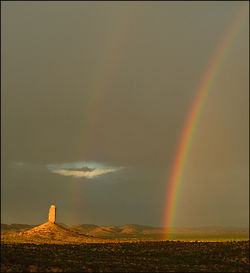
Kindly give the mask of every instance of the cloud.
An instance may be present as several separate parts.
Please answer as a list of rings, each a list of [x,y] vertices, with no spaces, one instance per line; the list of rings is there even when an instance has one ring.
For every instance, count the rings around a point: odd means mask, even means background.
[[[15,164],[17,166],[21,167],[25,165],[25,163],[23,162],[18,162],[20,161],[16,162],[13,162],[13,164]]]
[[[86,172],[90,172],[96,169],[94,168],[83,167],[81,168],[76,168],[66,169],[69,170],[75,171]]]
[[[118,167],[108,166],[103,163],[93,162],[69,162],[71,163],[54,164],[50,164],[46,165],[47,169],[51,172],[57,174],[65,176],[71,176],[77,178],[85,177],[86,178],[91,179],[105,174],[112,173],[116,172],[122,169],[124,169],[124,167]],[[13,162],[15,166],[20,167],[32,167],[33,169],[36,167],[44,167],[43,165],[35,164],[30,164],[23,162]]]
[[[113,173],[117,171],[122,168],[112,168],[110,169],[102,169],[104,170],[98,169],[87,171],[83,171],[75,170],[69,169],[71,170],[66,169],[56,170],[52,170],[52,172],[58,174],[66,176],[72,176],[77,178],[84,177],[85,177],[90,179],[101,175],[109,173]]]
[[[123,167],[119,167],[109,166],[103,163],[97,162],[67,162],[69,163],[55,164],[51,164],[47,165],[47,168],[53,173],[65,176],[71,176],[77,178],[86,177],[84,178],[92,179],[94,178],[105,174],[117,172],[119,170],[123,169]]]

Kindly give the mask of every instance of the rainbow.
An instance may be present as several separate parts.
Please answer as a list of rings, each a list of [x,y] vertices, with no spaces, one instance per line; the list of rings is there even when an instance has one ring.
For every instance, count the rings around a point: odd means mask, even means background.
[[[94,78],[89,99],[85,109],[85,114],[82,121],[83,126],[82,139],[84,146],[79,149],[79,159],[86,159],[88,154],[88,149],[91,145],[92,135],[95,131],[96,122],[101,114],[99,110],[101,105],[108,96],[109,92],[111,89],[112,82],[117,72],[117,67],[122,56],[125,51],[127,36],[134,22],[134,10],[129,9],[124,9],[124,10],[120,17],[114,32],[111,36],[107,50]],[[68,218],[68,223],[77,223],[77,215],[75,215],[76,211],[79,211],[79,201],[81,199],[84,187],[83,183],[76,180],[71,190],[70,196],[74,196],[74,198],[70,201],[71,211]]]
[[[83,136],[85,142],[89,143],[91,142],[93,130],[97,120],[101,115],[99,111],[100,105],[104,103],[105,100],[108,96],[109,90],[112,90],[111,86],[117,72],[117,68],[120,60],[125,52],[124,48],[126,47],[126,39],[134,20],[133,14],[133,10],[125,10],[122,14],[114,32],[110,40],[110,44],[104,57],[103,61],[100,65],[99,70],[93,83],[91,90],[91,96],[89,100],[88,104],[86,108],[86,117],[84,129],[85,129]],[[81,157],[86,151],[81,151]]]
[[[170,240],[176,214],[176,207],[180,193],[181,183],[183,179],[187,161],[192,145],[194,135],[196,131],[209,93],[226,57],[230,50],[234,41],[248,17],[248,5],[244,5],[240,10],[236,17],[228,29],[222,40],[217,47],[212,59],[196,92],[196,95],[193,101],[183,128],[173,165],[167,190],[167,197],[166,208],[164,216],[165,238]]]

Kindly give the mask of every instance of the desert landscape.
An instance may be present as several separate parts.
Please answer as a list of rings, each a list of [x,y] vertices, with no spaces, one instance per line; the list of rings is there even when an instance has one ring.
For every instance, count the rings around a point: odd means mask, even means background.
[[[86,224],[68,227],[62,224],[57,224],[55,210],[52,217],[50,208],[48,222],[34,227],[27,225],[15,224],[11,225],[1,224],[1,251],[2,255],[1,266],[1,272],[170,272],[222,272],[247,272],[249,268],[249,231],[245,229],[222,229],[218,228],[188,229],[176,229],[175,240],[163,240],[164,234],[164,229],[132,224],[119,227],[113,226],[101,226]]]
[[[249,1],[1,1],[1,198],[1,272],[249,272],[249,25]]]
[[[50,232],[61,234],[62,241],[65,242],[67,237],[78,236],[82,234],[88,238],[99,238],[111,240],[127,241],[150,240],[163,240],[165,231],[164,228],[159,228],[147,226],[132,224],[121,226],[99,226],[91,224],[86,224],[71,226],[67,226],[63,224],[58,224],[52,225],[48,222],[39,226],[18,224],[1,224],[1,232],[2,240],[7,241],[14,241],[12,240],[27,242],[28,238],[33,243],[36,239],[36,235],[38,235],[39,233],[38,242],[40,237],[44,234],[44,238],[39,241],[46,240],[47,236]],[[202,228],[176,228],[174,234],[172,234],[172,240],[199,241],[232,241],[249,240],[249,229],[245,228],[234,228],[212,227],[204,227]],[[60,242],[59,237],[56,238],[58,244]],[[62,235],[67,231],[67,236]]]

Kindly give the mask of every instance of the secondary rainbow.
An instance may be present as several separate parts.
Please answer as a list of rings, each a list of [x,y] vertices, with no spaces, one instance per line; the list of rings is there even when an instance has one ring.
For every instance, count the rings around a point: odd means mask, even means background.
[[[115,76],[117,72],[117,67],[119,66],[119,62],[125,50],[127,36],[129,35],[129,31],[134,22],[133,9],[124,9],[124,11],[121,15],[118,22],[114,32],[111,36],[110,42],[106,53],[101,63],[98,71],[93,82],[89,99],[85,109],[85,114],[81,123],[85,125],[82,128],[82,143],[84,143],[83,147],[79,148],[79,159],[85,158],[88,153],[88,147],[91,147],[92,135],[95,131],[96,122],[101,114],[100,115],[99,109],[101,105],[109,96],[111,85]],[[78,203],[81,199],[81,197],[83,192],[84,184],[76,180],[71,190],[70,196],[75,196],[71,201],[70,199],[71,213],[69,214],[68,223],[77,223],[77,215],[74,214],[77,210],[73,208],[79,207]]]
[[[198,88],[193,102],[184,125],[180,139],[171,173],[169,184],[167,191],[167,198],[164,223],[165,229],[165,238],[167,239],[171,238],[171,232],[172,234],[176,213],[176,206],[180,193],[180,189],[189,153],[192,146],[193,137],[196,130],[210,90],[231,47],[237,35],[248,17],[248,6],[243,5],[225,34],[222,40],[217,47],[213,56],[211,63],[210,63]]]

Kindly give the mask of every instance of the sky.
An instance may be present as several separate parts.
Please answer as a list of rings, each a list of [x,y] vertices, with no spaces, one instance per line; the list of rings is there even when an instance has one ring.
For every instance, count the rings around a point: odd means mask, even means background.
[[[242,7],[248,8],[248,1],[122,2],[77,2],[1,1],[2,24],[2,55],[1,132],[1,223],[40,224],[47,221],[49,207],[53,204],[57,206],[57,221],[68,225],[83,224],[112,225],[139,224],[160,227],[164,224],[169,183],[174,160],[185,123],[199,86],[207,70],[214,53]],[[186,227],[219,226],[228,227],[248,227],[249,218],[249,11],[232,43],[212,85],[195,132],[176,203],[175,226]]]

